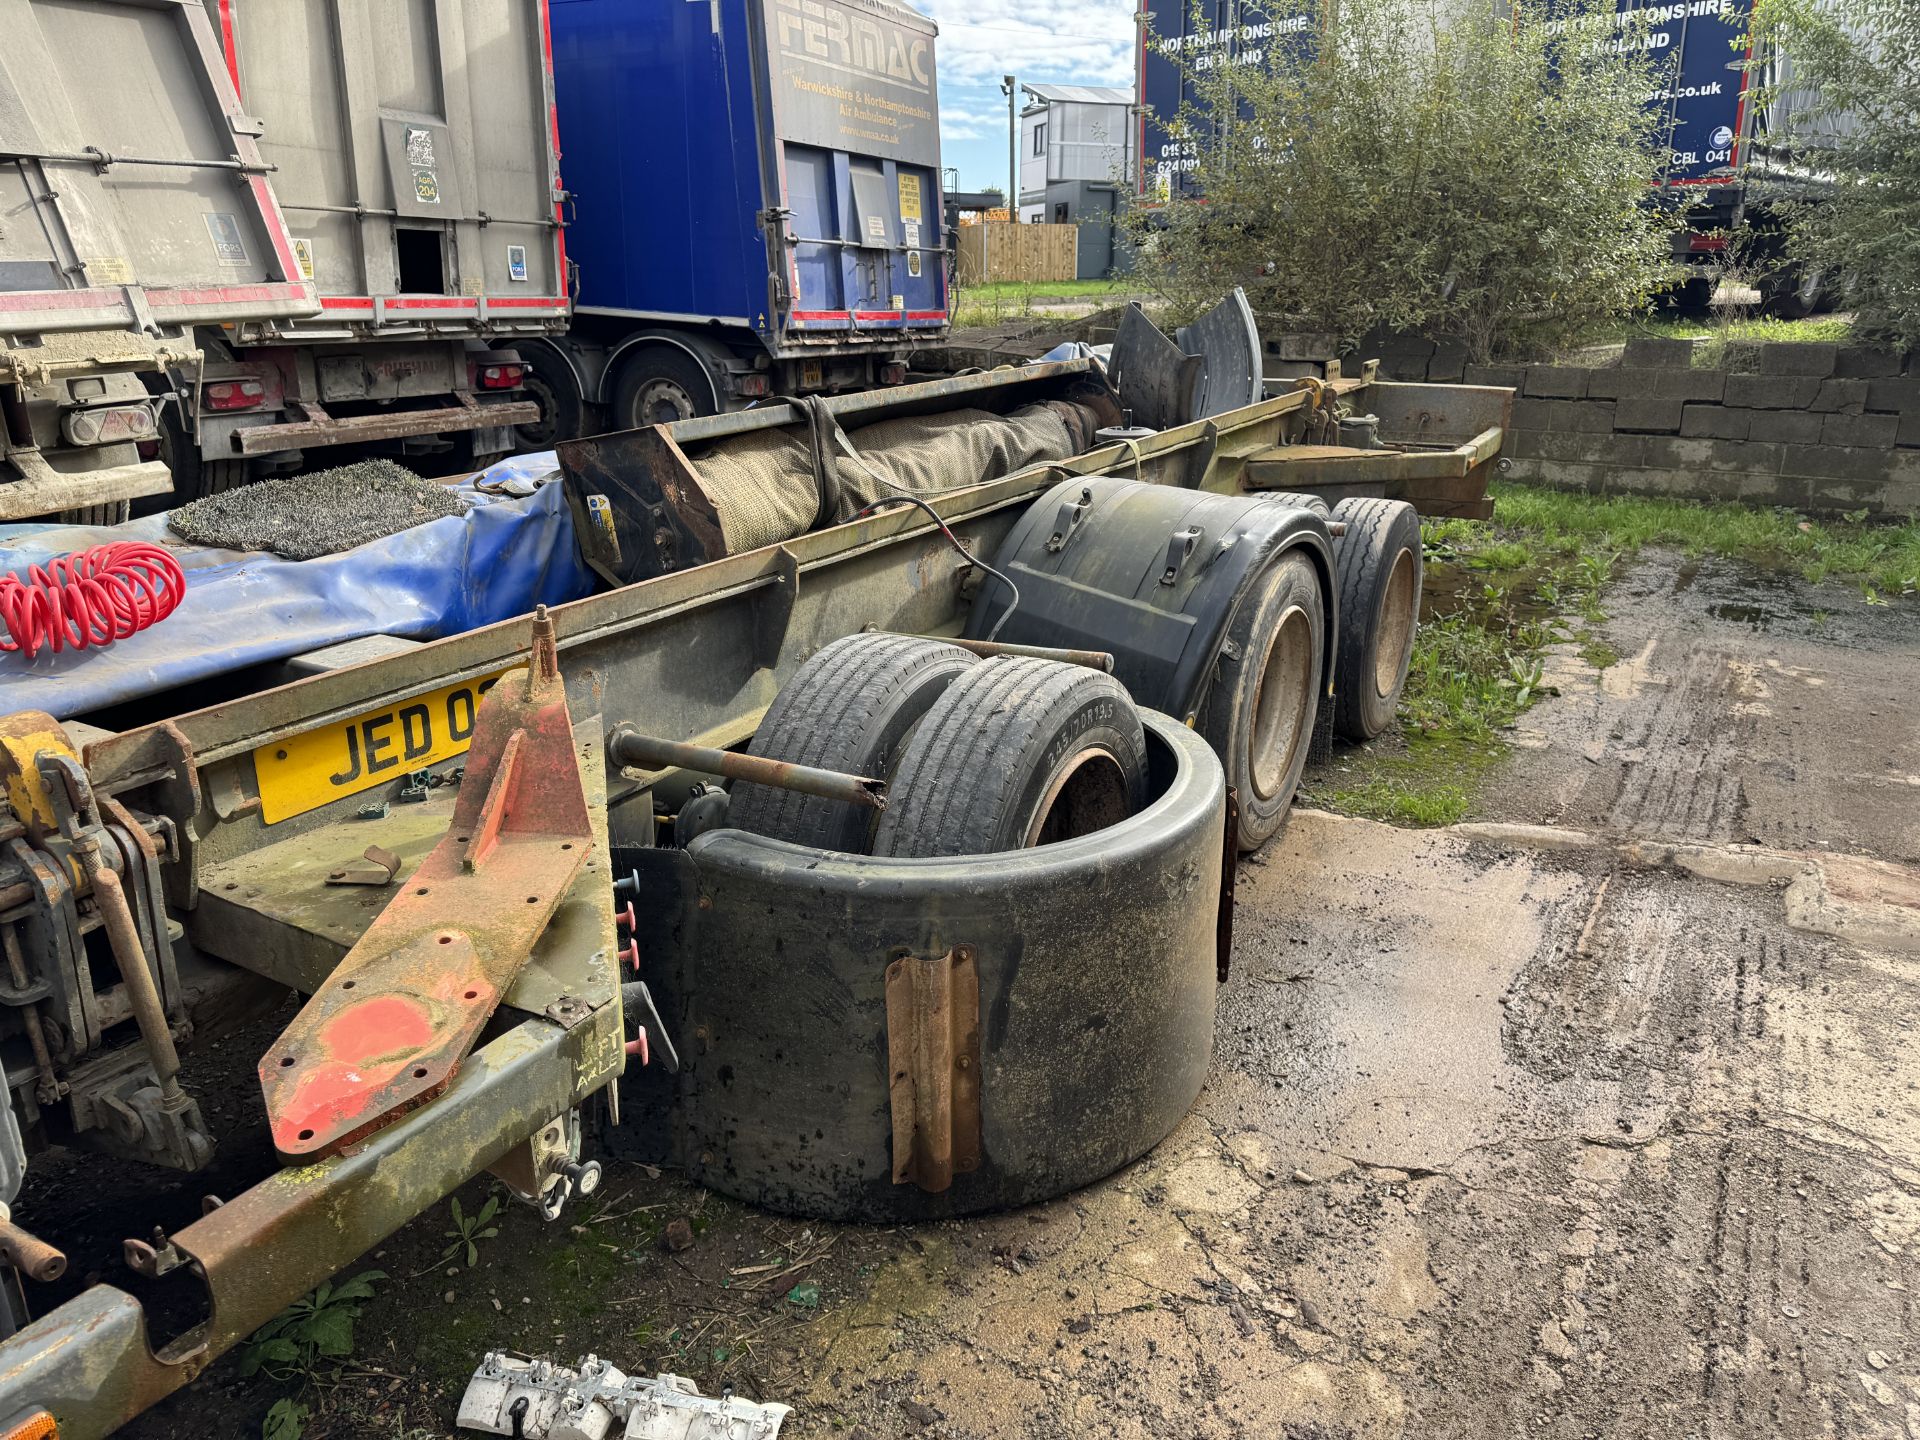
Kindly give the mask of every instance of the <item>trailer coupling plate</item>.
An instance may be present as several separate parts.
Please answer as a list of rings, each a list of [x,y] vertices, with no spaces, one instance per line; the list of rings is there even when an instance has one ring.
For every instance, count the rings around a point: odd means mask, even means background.
[[[450,829],[259,1063],[259,1072],[276,1149],[289,1164],[333,1154],[443,1092],[516,977],[593,846],[584,785],[556,655],[552,626],[543,609],[535,615],[530,666],[493,686],[479,708],[466,776]]]

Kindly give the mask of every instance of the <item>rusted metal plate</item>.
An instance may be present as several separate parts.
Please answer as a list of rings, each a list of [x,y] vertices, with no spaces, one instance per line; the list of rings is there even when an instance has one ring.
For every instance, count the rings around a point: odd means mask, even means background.
[[[518,973],[592,848],[590,821],[550,624],[543,612],[536,618],[532,664],[502,680],[482,702],[465,782],[456,804],[451,828],[262,1060],[259,1071],[276,1148],[289,1162],[332,1154],[442,1092]]]
[[[977,963],[971,947],[959,946],[934,959],[900,955],[889,964],[886,974],[887,1037],[889,1054],[894,1184],[912,1183],[933,1194],[947,1190],[955,1174],[977,1170],[981,1154],[980,1003]]]

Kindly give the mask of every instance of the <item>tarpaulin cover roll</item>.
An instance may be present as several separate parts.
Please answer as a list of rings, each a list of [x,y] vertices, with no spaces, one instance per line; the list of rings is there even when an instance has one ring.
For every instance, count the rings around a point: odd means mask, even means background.
[[[237,669],[298,655],[341,641],[380,634],[425,640],[456,634],[590,594],[597,583],[579,558],[563,485],[556,480],[524,498],[486,494],[476,486],[558,474],[552,451],[503,461],[456,489],[472,507],[465,515],[438,519],[335,555],[297,562],[269,554],[190,546],[167,532],[162,514],[111,527],[0,526],[0,568],[25,578],[29,565],[110,541],[142,539],[170,546],[187,575],[187,593],[179,609],[154,627],[99,649],[43,651],[30,663],[17,654],[0,654],[0,713],[37,708],[63,719]]]

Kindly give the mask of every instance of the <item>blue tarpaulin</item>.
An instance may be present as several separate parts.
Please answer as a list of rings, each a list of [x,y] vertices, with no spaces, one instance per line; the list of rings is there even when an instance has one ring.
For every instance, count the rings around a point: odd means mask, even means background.
[[[195,681],[373,634],[428,640],[455,634],[591,594],[597,582],[579,558],[563,486],[556,478],[525,498],[485,493],[479,486],[538,479],[556,474],[552,451],[503,461],[455,489],[473,507],[463,516],[438,519],[338,554],[305,561],[187,544],[166,530],[163,515],[111,527],[0,526],[0,569],[26,577],[29,565],[114,540],[147,540],[169,545],[187,575],[187,593],[180,607],[158,625],[100,649],[43,651],[30,663],[17,654],[0,654],[0,713],[33,708],[66,719]]]

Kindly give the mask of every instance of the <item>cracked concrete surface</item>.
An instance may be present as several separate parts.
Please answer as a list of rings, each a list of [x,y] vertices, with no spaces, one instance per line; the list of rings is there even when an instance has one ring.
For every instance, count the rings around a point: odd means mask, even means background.
[[[1422,833],[1307,812],[1241,873],[1233,974],[1222,995],[1213,1074],[1196,1110],[1156,1151],[1112,1180],[1027,1212],[912,1231],[861,1300],[820,1317],[796,1352],[789,1388],[799,1434],[1345,1437],[1550,1436],[1920,1436],[1920,1344],[1910,1297],[1920,1281],[1920,1069],[1910,1040],[1920,1016],[1920,726],[1898,698],[1920,674],[1911,610],[1872,610],[1848,593],[1654,556],[1625,578],[1608,639],[1631,660],[1598,675],[1570,660],[1557,668],[1561,694],[1531,711],[1486,823]]]

